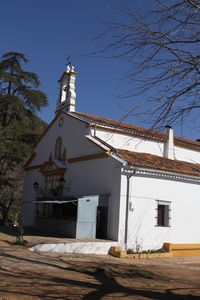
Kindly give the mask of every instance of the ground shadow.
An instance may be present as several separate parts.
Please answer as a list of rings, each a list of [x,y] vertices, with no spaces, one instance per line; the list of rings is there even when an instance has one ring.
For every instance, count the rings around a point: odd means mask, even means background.
[[[24,227],[24,237],[27,236],[34,236],[45,237],[62,238],[67,238],[60,234],[61,235],[54,233],[49,233],[40,229],[41,230],[31,227]],[[7,234],[11,236],[16,236],[18,230],[17,227],[15,227],[11,225],[10,226],[0,225],[0,232]]]
[[[165,281],[170,279],[164,276],[155,273],[145,268],[132,265],[121,270],[122,266],[113,265],[109,265],[102,266],[103,262],[99,263],[95,262],[89,263],[84,262],[81,264],[77,262],[63,261],[59,258],[54,258],[54,263],[46,261],[38,261],[37,258],[33,259],[18,256],[8,253],[0,253],[0,257],[3,259],[9,259],[16,260],[16,270],[9,271],[1,265],[0,269],[4,278],[9,277],[14,284],[12,284],[12,290],[8,293],[18,294],[23,300],[23,296],[27,295],[32,296],[38,296],[42,299],[84,299],[101,299],[105,297],[111,297],[121,299],[128,297],[133,299],[137,297],[141,297],[158,300],[165,299],[175,300],[188,299],[195,300],[199,299],[199,296],[190,295],[191,288],[182,288],[168,289],[170,288],[159,289],[159,285],[155,288],[157,282]],[[22,261],[30,263],[29,268],[33,271],[27,270],[17,270],[17,262]],[[35,271],[34,266],[37,265],[43,268],[47,267],[55,268],[48,272],[42,275]],[[17,287],[18,279],[24,288],[28,289],[33,281],[38,288],[28,293],[24,290]],[[55,269],[59,269],[66,272],[73,272],[70,278],[63,278],[61,273],[56,272],[57,275],[54,275]],[[131,280],[131,286],[125,286],[120,282],[120,278]],[[136,287],[137,280],[143,280],[145,289],[142,289]],[[0,294],[8,292],[8,289],[1,287],[0,290]],[[80,274],[92,279],[87,281],[80,278]],[[52,291],[57,290],[57,295],[52,295]],[[148,282],[154,283],[152,287],[148,286]],[[47,286],[44,292],[44,281],[47,285]],[[183,293],[188,295],[181,295],[177,293]],[[67,292],[63,292],[63,288],[67,290]],[[50,256],[48,260],[52,260]]]

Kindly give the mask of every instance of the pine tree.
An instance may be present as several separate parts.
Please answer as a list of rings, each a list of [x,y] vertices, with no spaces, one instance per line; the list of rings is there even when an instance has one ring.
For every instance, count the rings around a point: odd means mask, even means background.
[[[9,212],[15,202],[19,202],[21,196],[23,180],[23,164],[32,151],[33,147],[46,125],[46,124],[37,117],[34,113],[47,105],[47,98],[45,94],[39,90],[40,83],[38,77],[35,73],[25,71],[22,66],[28,62],[24,54],[14,52],[10,52],[3,55],[0,64],[0,122],[1,126],[0,135],[0,220],[4,225],[8,220]]]
[[[2,117],[2,126],[3,130],[13,119],[19,119],[21,116],[21,112],[24,107],[32,111],[36,111],[47,105],[47,98],[45,94],[39,90],[40,83],[37,74],[23,70],[22,64],[27,64],[28,61],[24,54],[15,52],[8,52],[3,55],[0,64],[0,108]]]

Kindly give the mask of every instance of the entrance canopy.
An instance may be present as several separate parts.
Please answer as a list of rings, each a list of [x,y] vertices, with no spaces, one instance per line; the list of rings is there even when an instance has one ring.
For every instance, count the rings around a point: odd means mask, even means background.
[[[67,203],[76,202],[82,197],[78,196],[65,196],[61,197],[57,196],[44,196],[42,197],[37,197],[35,202],[34,200],[34,203],[50,203],[54,204],[55,203],[60,204]]]

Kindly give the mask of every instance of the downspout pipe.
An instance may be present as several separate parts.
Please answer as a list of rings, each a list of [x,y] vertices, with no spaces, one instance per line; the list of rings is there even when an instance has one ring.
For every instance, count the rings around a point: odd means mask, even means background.
[[[127,251],[128,235],[128,229],[129,213],[129,208],[130,192],[130,178],[135,174],[135,170],[130,174],[126,175],[127,181],[126,199],[126,207],[125,224],[125,240],[124,238],[125,246],[125,251]]]
[[[128,228],[129,210],[129,202],[130,194],[129,196],[130,190],[130,179],[136,172],[135,168],[131,173],[126,175],[127,181],[126,201],[126,207],[125,224],[125,236],[124,240],[125,244],[125,250],[127,250],[128,234]],[[94,133],[94,137],[98,140],[100,141],[105,145],[113,150],[113,152],[117,153],[116,149],[114,148],[98,137],[96,135],[96,124],[95,122]]]

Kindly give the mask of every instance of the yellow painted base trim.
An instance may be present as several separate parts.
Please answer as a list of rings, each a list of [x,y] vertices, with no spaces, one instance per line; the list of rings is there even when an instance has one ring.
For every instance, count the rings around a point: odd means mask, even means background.
[[[122,251],[121,247],[116,247],[112,246],[110,249],[109,254],[115,257],[117,257],[123,259],[156,259],[171,258],[173,257],[173,253],[168,252],[164,253],[144,253],[128,254],[124,251]]]
[[[170,253],[174,253],[173,254],[174,257],[185,256],[200,256],[200,244],[180,244],[164,243],[164,249]]]

